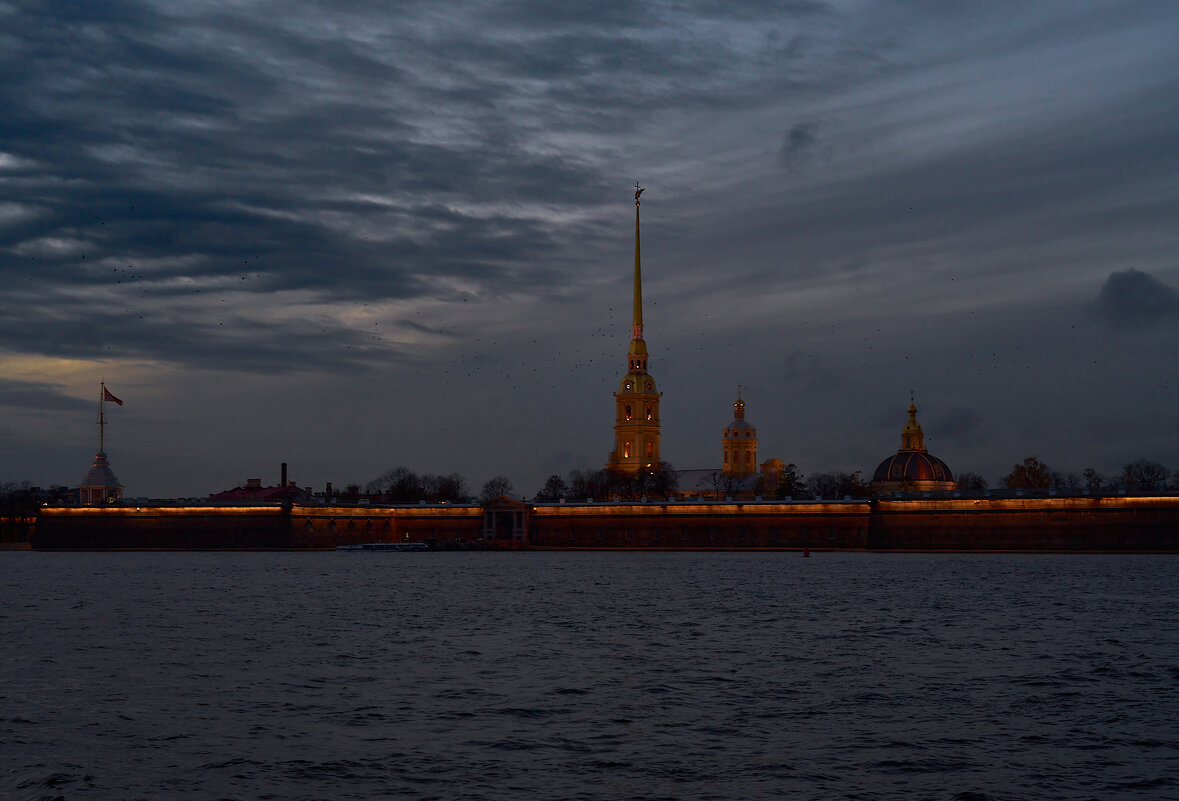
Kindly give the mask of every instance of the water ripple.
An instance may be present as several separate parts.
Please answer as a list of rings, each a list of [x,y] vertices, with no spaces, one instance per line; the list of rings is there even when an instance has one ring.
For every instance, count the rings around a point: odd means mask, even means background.
[[[0,797],[32,799],[142,798],[311,799],[678,799],[736,801],[780,798],[963,801],[1026,799],[1179,799],[1173,768],[1179,758],[1179,588],[1176,557],[820,554],[807,561],[780,554],[435,554],[426,559],[342,559],[336,554],[54,554],[0,552],[0,638],[16,647],[0,659]]]

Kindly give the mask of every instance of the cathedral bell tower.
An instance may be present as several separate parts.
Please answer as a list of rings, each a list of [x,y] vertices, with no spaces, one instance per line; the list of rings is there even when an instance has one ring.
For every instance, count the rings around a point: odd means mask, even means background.
[[[627,357],[627,372],[621,381],[619,391],[614,393],[616,410],[614,447],[607,464],[607,469],[633,475],[642,471],[656,469],[661,460],[660,445],[661,428],[659,414],[659,401],[661,394],[656,389],[655,382],[647,371],[648,354],[643,334],[639,223],[639,197],[643,190],[636,183],[635,201],[636,209],[632,336]]]
[[[757,430],[745,420],[745,406],[739,387],[737,399],[734,403],[734,419],[724,430],[722,436],[722,453],[723,465],[722,470],[725,475],[742,478],[753,473],[758,468],[757,453]]]

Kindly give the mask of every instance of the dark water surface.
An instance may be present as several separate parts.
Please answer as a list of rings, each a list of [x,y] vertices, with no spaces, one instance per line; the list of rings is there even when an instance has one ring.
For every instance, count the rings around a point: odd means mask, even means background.
[[[761,553],[0,553],[0,798],[29,799],[906,799],[1179,799],[1179,556],[904,555]]]

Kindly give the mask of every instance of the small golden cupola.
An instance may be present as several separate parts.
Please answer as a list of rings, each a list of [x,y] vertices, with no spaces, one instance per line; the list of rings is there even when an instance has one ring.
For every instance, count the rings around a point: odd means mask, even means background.
[[[925,451],[923,430],[916,418],[917,409],[911,395],[911,402],[908,411],[909,419],[902,431],[900,451]]]
[[[952,491],[958,487],[946,462],[929,453],[925,447],[923,430],[916,418],[917,408],[912,397],[908,411],[909,418],[901,433],[901,445],[896,454],[882,461],[873,475],[872,487],[874,494],[887,494],[898,492]]]
[[[741,396],[741,390],[739,386],[737,400],[733,403],[734,419],[722,432],[722,472],[727,475],[741,477],[754,473],[758,467],[757,450],[757,433],[755,428],[745,420],[745,403]]]

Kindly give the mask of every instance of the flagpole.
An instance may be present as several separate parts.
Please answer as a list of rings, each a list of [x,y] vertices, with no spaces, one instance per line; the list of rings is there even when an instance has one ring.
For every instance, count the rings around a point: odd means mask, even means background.
[[[98,425],[100,429],[100,452],[104,452],[104,429],[105,425],[104,414],[105,386],[104,379],[100,383],[100,412]]]

